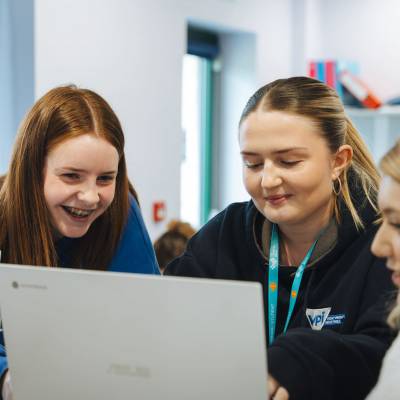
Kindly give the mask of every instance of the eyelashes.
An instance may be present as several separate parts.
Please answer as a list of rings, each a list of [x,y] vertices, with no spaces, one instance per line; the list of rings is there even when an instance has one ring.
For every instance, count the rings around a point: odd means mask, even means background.
[[[61,175],[63,179],[67,181],[68,182],[79,182],[84,179],[84,177],[77,173],[65,173]],[[97,176],[97,181],[103,184],[107,184],[112,182],[117,178],[113,175],[102,175],[98,177]]]
[[[250,169],[254,169],[259,168],[263,166],[264,165],[260,163],[254,164],[246,163],[245,161],[244,166],[245,164],[246,168]]]
[[[278,165],[280,165],[284,167],[292,167],[297,165],[303,161],[301,160],[280,160],[279,162],[278,160]],[[246,168],[251,169],[263,168],[263,163],[250,163],[245,161],[244,164]]]
[[[286,166],[294,166],[300,163],[301,161],[302,160],[289,161],[285,160],[281,160],[280,163]]]
[[[390,223],[389,221],[389,225],[396,229],[400,232],[400,224],[396,223]]]

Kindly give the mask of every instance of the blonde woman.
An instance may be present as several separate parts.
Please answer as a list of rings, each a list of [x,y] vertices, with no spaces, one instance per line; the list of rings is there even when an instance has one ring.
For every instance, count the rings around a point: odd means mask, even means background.
[[[239,126],[239,143],[243,164],[243,182],[251,198],[249,202],[232,204],[208,223],[189,241],[186,252],[167,267],[166,274],[253,281],[259,281],[264,289],[264,297],[268,358],[270,396],[280,400],[290,397],[297,400],[324,399],[363,399],[376,382],[383,357],[392,340],[392,335],[385,322],[385,294],[393,288],[388,272],[382,267],[384,263],[371,254],[370,247],[376,231],[378,174],[371,157],[359,134],[345,114],[343,106],[335,91],[322,83],[306,76],[277,80],[259,89],[249,100],[242,114]]]
[[[397,143],[383,158],[380,165],[383,177],[379,192],[378,203],[383,216],[383,222],[377,233],[372,245],[372,251],[378,257],[382,257],[386,259],[387,267],[391,271],[393,281],[399,290],[400,289],[400,142]],[[400,385],[399,381],[400,359],[400,338],[399,335],[386,355],[383,364],[379,380],[377,385],[368,397],[368,400],[396,400],[400,398]],[[388,322],[392,328],[398,332],[400,328],[400,291],[399,291],[395,305],[389,316]]]

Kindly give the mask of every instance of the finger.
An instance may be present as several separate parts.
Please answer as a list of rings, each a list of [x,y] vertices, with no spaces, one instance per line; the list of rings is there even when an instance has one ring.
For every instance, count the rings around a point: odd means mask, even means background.
[[[271,396],[275,394],[276,390],[277,390],[279,385],[277,381],[273,378],[270,376],[268,376],[267,383],[268,387],[268,391]]]
[[[279,387],[274,396],[273,395],[273,400],[289,400],[289,395],[288,391],[284,388],[283,387]]]

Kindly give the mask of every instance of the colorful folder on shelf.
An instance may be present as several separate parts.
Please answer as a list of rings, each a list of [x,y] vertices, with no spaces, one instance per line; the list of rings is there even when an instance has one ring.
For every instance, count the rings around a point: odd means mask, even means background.
[[[339,78],[341,82],[351,94],[359,100],[365,107],[374,109],[379,107],[383,104],[380,100],[367,86],[360,78],[355,76],[350,72],[345,70],[340,73]]]
[[[309,62],[309,76],[321,81],[325,83],[329,86],[335,89],[345,104],[364,106],[370,108],[378,108],[382,103],[371,91],[358,76],[359,74],[359,64],[353,61],[341,60],[329,60],[313,60]]]

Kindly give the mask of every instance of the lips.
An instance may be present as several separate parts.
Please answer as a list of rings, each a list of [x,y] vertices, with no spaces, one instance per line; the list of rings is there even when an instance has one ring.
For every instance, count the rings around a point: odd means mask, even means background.
[[[67,214],[72,217],[80,219],[84,219],[90,216],[95,210],[93,209],[82,209],[74,207],[67,206],[63,205],[62,207]]]
[[[290,196],[291,195],[285,194],[281,195],[273,195],[265,197],[265,199],[269,204],[274,205],[279,205],[285,203]]]
[[[267,196],[266,198],[268,201],[271,200],[273,201],[276,200],[289,196],[287,195],[275,195],[271,196]]]

